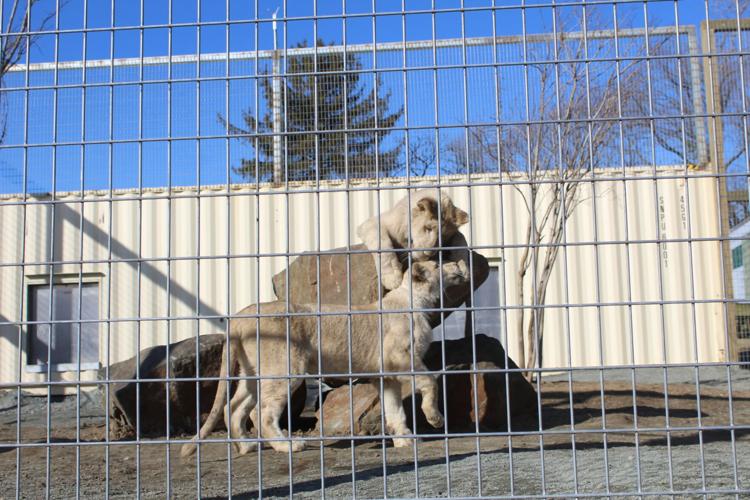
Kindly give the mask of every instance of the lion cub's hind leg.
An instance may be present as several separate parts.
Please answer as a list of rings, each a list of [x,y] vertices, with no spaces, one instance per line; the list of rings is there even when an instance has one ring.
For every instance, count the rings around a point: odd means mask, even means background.
[[[225,413],[225,420],[226,428],[229,430],[231,438],[242,439],[233,443],[239,454],[243,455],[255,449],[257,443],[245,441],[252,438],[251,434],[247,430],[247,420],[250,413],[255,407],[257,403],[257,380],[250,380],[245,378],[238,381],[236,391],[230,402],[230,414]],[[236,354],[239,367],[239,374],[250,377],[254,375],[255,371],[247,356],[247,354],[242,347],[236,350]]]
[[[260,418],[259,427],[259,436],[267,438],[282,438],[286,437],[279,425],[279,420],[288,402],[287,393],[287,380],[274,379],[261,381],[261,405],[259,416],[253,419],[255,423]],[[301,451],[305,446],[304,441],[293,441],[295,442],[274,440],[269,442],[270,446],[275,450],[284,452],[293,451]],[[294,379],[289,381],[289,390],[291,394],[301,383],[303,379]]]

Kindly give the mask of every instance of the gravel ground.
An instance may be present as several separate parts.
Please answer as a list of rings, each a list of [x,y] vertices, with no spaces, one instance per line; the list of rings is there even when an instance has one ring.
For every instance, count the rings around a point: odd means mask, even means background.
[[[672,470],[671,485],[668,464],[669,452],[665,446],[641,446],[636,454],[636,447],[615,447],[608,449],[606,457],[602,448],[576,450],[574,467],[572,450],[545,450],[543,458],[539,451],[513,452],[513,481],[507,449],[482,452],[480,470],[475,453],[467,453],[453,457],[449,466],[431,461],[420,465],[418,492],[412,463],[390,468],[387,481],[388,495],[397,497],[498,496],[520,495],[559,496],[591,495],[603,496],[607,494],[676,492],[682,496],[691,490],[712,491],[710,498],[719,498],[722,490],[735,489],[733,462],[725,444],[711,443],[703,446],[704,466],[700,469],[700,446],[690,445],[672,448]],[[383,498],[383,483],[381,470],[371,470],[357,475],[356,496],[370,498]],[[351,497],[354,493],[350,475],[343,475],[327,481],[326,495],[338,498]],[[301,498],[320,497],[320,484],[318,480],[295,485],[294,492]],[[744,462],[739,464],[737,489],[747,482],[750,465],[743,457]],[[289,493],[288,487],[278,487],[265,491],[271,497],[286,497]],[[739,477],[745,478],[745,483],[739,482]],[[734,495],[724,494],[728,499]],[[451,485],[446,479],[451,476]]]
[[[16,392],[0,396],[0,498],[16,496],[17,458],[22,498],[43,497],[47,488],[47,449],[50,457],[49,488],[51,497],[82,497],[132,497],[138,490],[143,497],[188,496],[225,497],[229,491],[241,498],[294,496],[300,498],[320,497],[322,485],[330,498],[434,497],[471,496],[603,497],[612,494],[627,497],[671,494],[678,497],[729,498],[750,496],[750,370],[731,369],[732,397],[730,403],[726,367],[706,367],[698,369],[700,398],[697,394],[695,368],[668,369],[668,390],[664,391],[664,369],[636,369],[636,389],[632,386],[633,369],[605,371],[603,397],[599,371],[576,371],[569,387],[568,375],[547,377],[541,385],[542,433],[534,422],[513,424],[521,434],[424,440],[415,448],[395,449],[379,440],[329,442],[322,448],[319,441],[309,442],[309,449],[291,456],[266,449],[242,457],[229,453],[224,442],[201,446],[200,468],[196,459],[181,461],[178,443],[168,446],[144,440],[139,447],[124,443],[103,445],[104,427],[100,402],[95,395],[81,397],[80,447],[76,444],[76,398],[55,399],[51,407],[51,447],[47,448],[46,397],[22,397],[20,442],[36,445],[16,448]],[[211,437],[220,439],[226,435],[218,432]]]

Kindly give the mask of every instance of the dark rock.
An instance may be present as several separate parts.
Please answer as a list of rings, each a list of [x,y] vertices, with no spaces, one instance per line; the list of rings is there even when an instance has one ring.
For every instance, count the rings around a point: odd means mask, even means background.
[[[445,340],[445,367],[447,371],[472,370],[475,365],[477,370],[493,370],[488,373],[476,373],[476,386],[473,373],[464,373],[445,376],[448,399],[447,403],[447,418],[450,431],[475,427],[476,418],[474,400],[474,391],[476,390],[479,429],[503,431],[508,429],[508,413],[512,419],[512,428],[525,427],[537,416],[537,393],[533,386],[517,371],[518,367],[510,357],[506,358],[505,351],[501,343],[496,339],[483,334],[476,334],[474,338],[474,347],[471,339]],[[438,341],[432,343],[424,357],[424,361],[429,370],[441,370],[443,366],[442,343]],[[441,410],[443,394],[441,385],[439,394]],[[473,353],[474,349],[476,353],[476,365],[473,364]],[[506,376],[508,392],[506,396]]]
[[[147,382],[151,379],[182,378],[195,377],[196,355],[196,339],[189,339],[169,345],[169,373],[167,375],[166,346],[162,345],[142,350],[140,354],[140,378],[146,381],[139,384],[135,382],[113,383],[108,385],[110,393],[110,427],[113,439],[135,435],[139,424],[141,436],[162,436],[166,434],[166,402],[168,385],[170,406],[170,434],[196,433],[196,381],[166,383],[161,381]],[[224,338],[223,333],[199,336],[200,377],[215,377],[219,375]],[[197,383],[200,400],[200,418],[202,423],[210,410],[214,399],[218,382],[214,380],[204,380]],[[132,380],[136,378],[136,357],[110,365],[108,379],[113,380]],[[304,409],[307,388],[303,385],[292,394],[293,419],[297,419]],[[100,371],[100,379],[105,379],[106,373],[104,367]],[[140,406],[140,422],[137,423],[137,406]],[[280,422],[288,422],[285,413]],[[138,403],[136,394],[141,394]]]
[[[287,300],[287,278],[289,282],[289,300],[293,303],[318,303],[318,288],[321,293],[320,301],[324,304],[348,304],[348,297],[351,292],[351,305],[360,305],[369,304],[378,301],[378,288],[383,295],[386,291],[379,286],[373,256],[369,253],[355,253],[347,254],[347,249],[341,248],[320,254],[305,254],[300,256],[291,263],[288,269],[281,272],[275,275],[273,279],[274,292],[279,300]],[[471,291],[468,285],[446,288],[444,295],[444,307],[449,308],[457,307],[466,301]],[[471,252],[474,289],[478,288],[486,279],[489,274],[489,264],[483,256],[475,252]],[[443,262],[463,260],[469,265],[469,252],[464,249],[447,249],[443,252]],[[459,232],[445,246],[465,247],[467,244],[464,236]],[[430,321],[433,327],[441,323],[440,313],[436,313],[431,316]],[[363,244],[350,247],[354,252],[366,249]],[[347,268],[350,273],[347,281]],[[405,252],[400,255],[406,257]],[[320,263],[318,268],[318,255]]]

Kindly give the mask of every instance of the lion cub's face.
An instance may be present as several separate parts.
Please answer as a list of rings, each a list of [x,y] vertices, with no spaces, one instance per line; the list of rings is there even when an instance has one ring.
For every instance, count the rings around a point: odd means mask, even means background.
[[[414,297],[431,298],[439,296],[441,283],[440,274],[440,268],[437,262],[431,261],[413,262],[411,269],[411,273],[405,273],[401,288],[407,288],[411,286],[411,292]],[[443,288],[466,284],[470,279],[469,272],[464,261],[462,260],[457,262],[445,262],[442,266],[442,284]]]
[[[445,245],[455,234],[460,226],[467,223],[469,219],[466,212],[454,206],[450,198],[444,195],[439,208],[435,197],[424,197],[418,200],[412,211],[411,231],[412,235],[411,248],[423,248],[434,249]],[[418,261],[427,260],[435,254],[436,250],[420,250],[412,252],[412,258]],[[440,215],[440,229],[438,229],[438,215]]]

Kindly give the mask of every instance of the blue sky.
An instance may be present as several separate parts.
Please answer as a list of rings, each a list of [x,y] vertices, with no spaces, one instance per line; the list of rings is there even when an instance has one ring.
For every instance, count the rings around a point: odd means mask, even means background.
[[[256,24],[260,49],[272,49],[271,18],[276,9],[286,21],[279,24],[281,30],[287,29],[288,46],[304,39],[312,39],[315,21],[303,18],[315,15],[314,2],[303,0],[229,0],[229,9],[226,1],[218,0],[143,0],[143,20],[141,24],[141,3],[134,0],[88,1],[84,20],[84,0],[67,0],[59,18],[59,29],[106,28],[113,26],[111,19],[114,6],[114,27],[145,27],[145,56],[168,54],[169,29],[147,27],[168,24],[170,4],[173,24],[205,22],[218,23],[228,20],[235,22],[230,28],[229,51],[250,50],[254,48]],[[345,24],[347,43],[372,43],[372,25],[375,18],[377,42],[401,41],[405,24],[406,40],[432,39],[432,14],[412,12],[432,9],[432,0],[404,0],[405,14],[401,12],[401,0],[317,0],[317,16],[341,16],[345,7],[345,14],[372,14],[375,3],[375,16],[318,20],[317,33],[328,42],[341,43]],[[465,36],[487,36],[492,34],[492,14],[480,8],[496,5],[496,34],[501,35],[521,35],[525,11],[527,33],[541,33],[551,31],[552,8],[548,7],[534,7],[535,3],[549,5],[549,0],[463,0],[434,0],[435,9],[448,11],[435,14],[436,38],[460,37],[461,33],[461,12],[449,11],[463,6],[471,10],[464,15]],[[675,9],[681,24],[696,24],[706,19],[705,0],[661,0],[648,2],[645,9],[650,26],[675,25]],[[197,29],[194,25],[172,29],[172,50],[174,54],[197,53]],[[640,2],[618,4],[617,17],[621,28],[645,26],[644,5]],[[224,25],[201,27],[201,53],[226,51]],[[138,30],[115,32],[115,57],[130,57],[139,55]],[[61,60],[82,60],[83,33],[73,33],[60,36],[59,55]],[[109,58],[110,54],[110,35],[107,31],[88,34],[86,58],[91,59]],[[50,35],[40,39],[32,53],[32,62],[50,61],[54,59],[55,36]],[[613,27],[614,10],[610,4],[598,5],[591,1],[590,11],[595,11],[607,27]],[[36,4],[37,24],[56,4],[56,0],[41,0]],[[709,17],[716,17],[716,2],[711,1]],[[580,7],[564,7],[567,2],[560,0],[558,11]],[[524,3],[527,9],[516,8]]]
[[[0,153],[0,192],[21,192],[24,167],[28,169],[28,191],[51,191],[53,165],[56,172],[55,187],[60,191],[80,189],[82,176],[85,189],[136,187],[140,182],[146,187],[225,183],[227,170],[252,153],[245,144],[220,138],[193,140],[194,136],[219,136],[225,133],[217,118],[229,103],[230,122],[241,124],[241,113],[255,101],[255,68],[252,61],[236,61],[229,65],[229,75],[236,78],[227,83],[225,63],[172,65],[173,84],[150,83],[168,78],[168,66],[137,67],[89,69],[85,76],[89,88],[78,87],[85,77],[80,70],[58,72],[58,84],[66,87],[54,90],[54,71],[31,72],[27,83],[23,72],[10,75],[5,82],[8,112],[8,133]],[[464,0],[465,14],[452,10],[462,6],[459,0],[434,0],[436,14],[417,12],[432,9],[432,1],[406,0],[403,14],[401,0],[376,1],[373,14],[373,1],[318,1],[315,13],[312,1],[286,1],[266,0],[216,1],[196,0],[148,0],[143,3],[131,0],[88,0],[84,17],[84,0],[68,0],[59,15],[59,29],[68,32],[40,35],[28,58],[33,63],[54,62],[56,47],[58,61],[77,61],[86,60],[135,57],[169,55],[181,55],[249,51],[272,48],[271,14],[279,7],[279,44],[290,46],[313,38],[315,31],[327,43],[342,44],[345,32],[347,44],[372,43],[373,23],[377,42],[394,42],[431,39],[441,39],[460,37],[464,28],[466,37],[490,36],[494,27],[497,35],[522,35],[524,16],[528,34],[551,32],[553,9],[525,1],[526,9],[519,8],[521,0],[494,1],[499,10],[481,9],[494,4],[489,0]],[[492,68],[468,69],[468,87],[463,89],[463,70],[439,70],[437,95],[433,95],[432,71],[410,70],[406,77],[406,101],[404,101],[402,72],[382,73],[383,86],[393,89],[392,106],[408,105],[409,124],[402,119],[398,126],[460,125],[466,121],[487,123],[524,119],[508,110],[498,117],[487,103],[495,98]],[[706,17],[704,0],[666,0],[643,2],[618,3],[616,11],[619,28],[642,28],[647,14],[650,27],[675,25],[675,7],[682,25],[697,24]],[[523,96],[521,66],[507,69],[501,90],[510,104]],[[588,9],[598,20],[589,29],[613,27],[613,5],[591,3]],[[378,53],[378,67],[403,68],[401,55]],[[56,4],[55,0],[42,0],[35,5],[34,27]],[[437,64],[461,64],[460,50],[439,52]],[[521,51],[509,49],[497,56],[507,62],[522,62]],[[468,54],[476,62],[491,62],[491,46],[489,52],[478,49]],[[405,66],[431,64],[426,53],[411,55]],[[582,8],[558,2],[560,14]],[[440,130],[445,142],[461,130]],[[194,82],[199,70],[202,77],[217,77],[216,81]],[[389,140],[401,141],[404,132],[394,132]],[[127,84],[110,87],[102,84],[112,81]],[[138,119],[139,106],[144,110],[141,124]],[[172,29],[167,28],[170,4]],[[230,182],[241,180],[230,172]],[[315,15],[326,17],[314,21],[308,17]],[[354,17],[341,18],[342,10]],[[466,113],[462,94],[467,93]],[[31,90],[12,90],[27,85]],[[108,145],[109,140],[126,142]],[[259,97],[260,112],[265,107]]]

